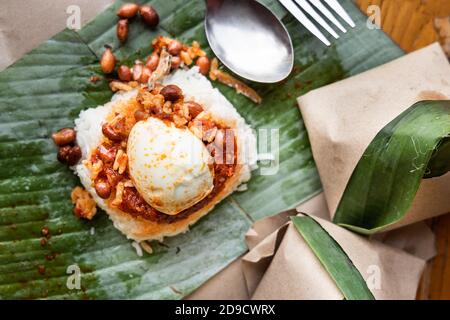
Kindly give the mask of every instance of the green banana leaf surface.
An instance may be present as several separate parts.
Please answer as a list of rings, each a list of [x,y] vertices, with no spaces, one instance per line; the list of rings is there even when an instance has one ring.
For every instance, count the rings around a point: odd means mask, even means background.
[[[382,230],[387,226],[396,222],[404,217],[412,203],[423,178],[430,178],[442,175],[450,170],[450,148],[449,144],[450,130],[450,101],[421,101],[413,105],[385,126],[374,138],[365,151],[353,172],[339,204],[334,218],[334,222],[360,233],[369,234]]]
[[[262,105],[256,105],[233,90],[218,83],[213,83],[234,105],[245,119],[256,129],[279,129],[278,169],[275,175],[261,175],[257,169],[248,185],[248,191],[232,194],[187,233],[152,244],[154,254],[139,257],[129,241],[115,229],[102,211],[91,221],[78,220],[72,213],[70,190],[79,183],[74,175],[56,160],[56,148],[49,137],[52,132],[71,125],[81,110],[103,104],[111,98],[112,94],[105,79],[91,84],[90,77],[97,74],[103,79],[98,62],[106,44],[111,46],[120,61],[129,61],[137,56],[144,57],[150,53],[150,42],[157,35],[168,35],[187,42],[197,39],[211,56],[203,30],[204,0],[155,0],[135,2],[150,3],[160,14],[160,26],[154,31],[136,21],[132,22],[129,38],[125,45],[120,46],[116,36],[117,8],[124,2],[118,1],[79,31],[65,30],[39,46],[0,74],[0,298],[101,299],[106,298],[153,299],[180,299],[192,292],[246,250],[244,234],[252,222],[296,206],[321,191],[321,185],[312,156],[306,131],[296,104],[296,98],[308,91],[369,69],[401,56],[402,52],[383,32],[366,28],[366,17],[348,0],[341,2],[358,25],[327,48],[308,32],[275,1],[262,1],[278,15],[289,30],[295,49],[295,68],[287,80],[275,85],[251,84],[263,98]],[[80,275],[80,287],[70,285],[76,275]],[[48,228],[49,234],[45,239],[42,234],[42,228]],[[261,161],[260,167],[269,165]]]

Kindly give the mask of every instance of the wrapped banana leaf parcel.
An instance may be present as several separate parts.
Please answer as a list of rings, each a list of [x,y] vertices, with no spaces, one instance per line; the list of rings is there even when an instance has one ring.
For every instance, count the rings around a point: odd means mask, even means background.
[[[255,222],[246,234],[246,240],[249,252],[216,275],[187,298],[196,300],[201,299],[281,299],[285,300],[302,299],[308,300],[319,299],[381,299],[386,300],[415,298],[421,277],[426,261],[435,254],[435,237],[425,223],[420,223],[379,234],[375,237],[368,238],[354,233],[329,221],[329,213],[323,192],[292,210],[285,211],[273,216]]]
[[[388,230],[436,216],[450,211],[450,125],[450,65],[439,45],[435,44],[361,74],[312,91],[298,99],[299,104],[311,142],[312,150],[323,186],[326,199],[334,222],[360,233],[367,234]]]
[[[262,239],[251,248],[250,252],[242,258],[242,271],[251,299],[282,299],[289,300],[296,299],[309,300],[320,299],[343,300],[371,300],[414,299],[422,272],[425,265],[425,260],[380,242],[368,239],[318,217],[306,216],[293,210],[297,216],[291,217],[292,222],[285,224],[266,237]],[[248,241],[251,236],[259,233],[258,226],[247,233]]]

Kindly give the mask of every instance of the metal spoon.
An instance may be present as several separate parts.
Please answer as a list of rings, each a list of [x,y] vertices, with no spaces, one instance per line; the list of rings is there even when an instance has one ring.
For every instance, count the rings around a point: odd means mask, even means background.
[[[242,77],[253,81],[265,83],[272,83],[280,81],[287,77],[293,68],[293,46],[287,30],[277,17],[265,6],[254,0],[206,0],[206,9],[205,24],[206,36],[213,51],[223,64],[235,73]]]

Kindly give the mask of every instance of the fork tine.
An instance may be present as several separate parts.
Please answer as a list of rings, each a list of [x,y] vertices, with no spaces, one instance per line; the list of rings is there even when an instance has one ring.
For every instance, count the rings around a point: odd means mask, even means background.
[[[294,0],[298,5],[316,21],[326,30],[335,38],[338,39],[339,35],[333,30],[323,18],[318,14],[316,12],[310,4],[305,0]]]
[[[337,27],[343,32],[346,33],[347,31],[342,25],[326,7],[322,4],[320,0],[308,0],[324,15]]]
[[[326,45],[328,46],[332,45],[330,43],[320,30],[310,21],[307,17],[297,6],[292,0],[279,0],[279,1],[297,20],[306,28],[320,40]]]
[[[343,8],[337,1],[338,0],[324,0],[337,14],[341,17],[353,28],[355,27],[355,24],[351,18]]]

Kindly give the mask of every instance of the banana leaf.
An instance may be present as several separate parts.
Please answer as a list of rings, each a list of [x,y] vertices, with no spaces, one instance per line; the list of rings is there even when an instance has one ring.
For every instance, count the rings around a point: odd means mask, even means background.
[[[328,233],[321,225],[312,218],[308,216],[293,216],[291,219],[298,232],[304,239],[331,277],[343,295],[346,300],[375,300],[364,279],[359,271],[355,266],[342,248]]]
[[[366,234],[370,234],[379,231],[403,218],[411,205],[423,178],[430,178],[445,174],[450,170],[450,148],[449,144],[450,130],[450,101],[422,101],[416,103],[398,116],[388,124],[379,132],[366,149],[353,172],[339,204],[334,218],[334,222],[358,232]]]
[[[329,48],[325,47],[307,31],[275,1],[264,0],[282,19],[292,36],[295,49],[295,69],[288,79],[276,85],[252,85],[263,97],[263,103],[257,106],[228,87],[214,83],[255,129],[279,129],[279,156],[278,171],[273,175],[261,175],[256,171],[245,192],[232,194],[187,233],[152,244],[155,253],[139,257],[129,241],[115,229],[104,213],[99,213],[91,223],[74,218],[69,192],[78,182],[71,172],[55,160],[56,149],[49,137],[52,131],[72,125],[80,110],[106,103],[112,96],[105,80],[90,83],[89,78],[94,75],[100,75],[98,61],[105,44],[111,45],[120,60],[126,61],[135,56],[143,57],[150,52],[149,42],[158,34],[173,36],[185,41],[198,40],[210,55],[203,28],[204,0],[154,0],[136,2],[152,4],[160,14],[161,22],[157,30],[150,30],[136,21],[132,21],[129,39],[124,46],[120,46],[115,36],[116,10],[124,2],[118,1],[79,31],[65,30],[39,46],[0,74],[0,298],[100,299],[105,298],[156,299],[179,299],[189,294],[246,250],[244,235],[252,221],[292,208],[321,191],[321,185],[312,156],[306,131],[295,101],[296,97],[313,89],[366,70],[396,58],[404,54],[380,31],[366,28],[366,19],[349,0],[342,3],[358,25],[345,34]],[[81,289],[66,286],[74,266],[80,268]],[[40,232],[46,226],[51,234],[46,242]]]

